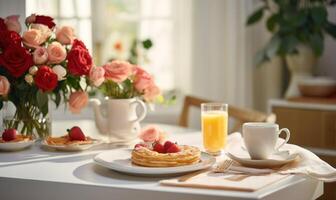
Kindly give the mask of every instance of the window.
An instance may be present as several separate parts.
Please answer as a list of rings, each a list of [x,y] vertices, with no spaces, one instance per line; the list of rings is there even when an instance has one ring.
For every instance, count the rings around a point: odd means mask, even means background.
[[[27,15],[34,13],[49,15],[55,18],[58,24],[75,26],[78,37],[82,39],[93,53],[94,58],[96,65],[102,65],[112,58],[125,59],[129,57],[131,47],[135,39],[140,40],[151,39],[153,43],[153,47],[147,52],[146,56],[139,56],[138,63],[153,74],[160,88],[165,91],[177,89],[181,89],[185,91],[189,82],[187,69],[190,65],[190,57],[191,7],[191,0],[101,0],[97,1],[83,0],[26,0],[26,11]]]
[[[66,25],[74,27],[76,35],[82,40],[83,40],[90,52],[92,53],[92,30],[91,7],[91,0],[47,0],[49,1],[43,0],[26,0],[26,15],[28,16],[31,14],[36,13],[42,15],[46,15],[50,16],[54,18],[57,24],[61,25]]]

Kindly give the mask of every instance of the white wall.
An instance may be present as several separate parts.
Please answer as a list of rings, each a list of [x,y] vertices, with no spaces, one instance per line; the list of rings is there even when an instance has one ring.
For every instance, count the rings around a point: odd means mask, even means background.
[[[20,20],[21,24],[24,24],[25,16],[25,0],[0,0],[0,17],[4,18],[5,17],[11,15],[16,15],[16,14],[20,15]]]
[[[335,80],[336,78],[336,39],[332,39],[332,38],[328,36],[325,41],[325,48],[324,53],[320,60],[318,64],[318,73],[321,75],[333,77]],[[336,23],[336,8],[334,7],[333,9],[329,9],[328,16],[330,21]]]

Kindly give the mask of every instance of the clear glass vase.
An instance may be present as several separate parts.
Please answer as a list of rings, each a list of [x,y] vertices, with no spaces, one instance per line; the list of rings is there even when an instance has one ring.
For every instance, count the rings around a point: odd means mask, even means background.
[[[43,115],[39,108],[33,105],[28,102],[23,105],[15,105],[10,102],[5,102],[2,110],[3,112],[3,129],[14,128],[21,134],[25,135],[29,135],[33,136],[37,138],[44,138],[51,135],[51,116],[49,112],[45,115]]]

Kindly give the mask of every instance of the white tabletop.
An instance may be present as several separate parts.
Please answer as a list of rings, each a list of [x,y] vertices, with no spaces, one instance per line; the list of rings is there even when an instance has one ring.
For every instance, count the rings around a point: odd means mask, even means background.
[[[323,183],[302,176],[294,175],[255,192],[242,192],[218,190],[184,188],[163,186],[159,185],[158,181],[165,178],[152,178],[138,177],[121,174],[104,168],[94,164],[92,158],[98,153],[107,149],[116,148],[111,145],[104,145],[91,150],[77,153],[50,151],[44,150],[37,144],[31,148],[24,151],[16,152],[0,152],[0,193],[1,199],[38,199],[51,200],[70,199],[74,200],[81,199],[93,199],[97,200],[104,199],[158,199],[162,200],[167,199],[193,199],[195,200],[202,199],[315,199],[323,193]],[[174,126],[160,125],[163,130],[167,131],[173,139],[180,143],[200,146],[201,142],[201,135],[199,131],[181,128]],[[92,121],[86,120],[79,121],[59,121],[53,123],[53,133],[64,134],[64,130],[74,125],[78,125],[82,127],[85,133],[97,138],[97,131]]]

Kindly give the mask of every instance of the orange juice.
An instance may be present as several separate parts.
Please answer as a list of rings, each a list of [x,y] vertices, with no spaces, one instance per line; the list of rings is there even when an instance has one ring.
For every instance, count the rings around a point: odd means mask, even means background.
[[[207,152],[212,153],[210,152],[216,153],[220,152],[224,147],[226,143],[227,137],[228,120],[228,116],[227,112],[223,111],[210,111],[202,113],[202,124],[203,140],[203,144]]]

